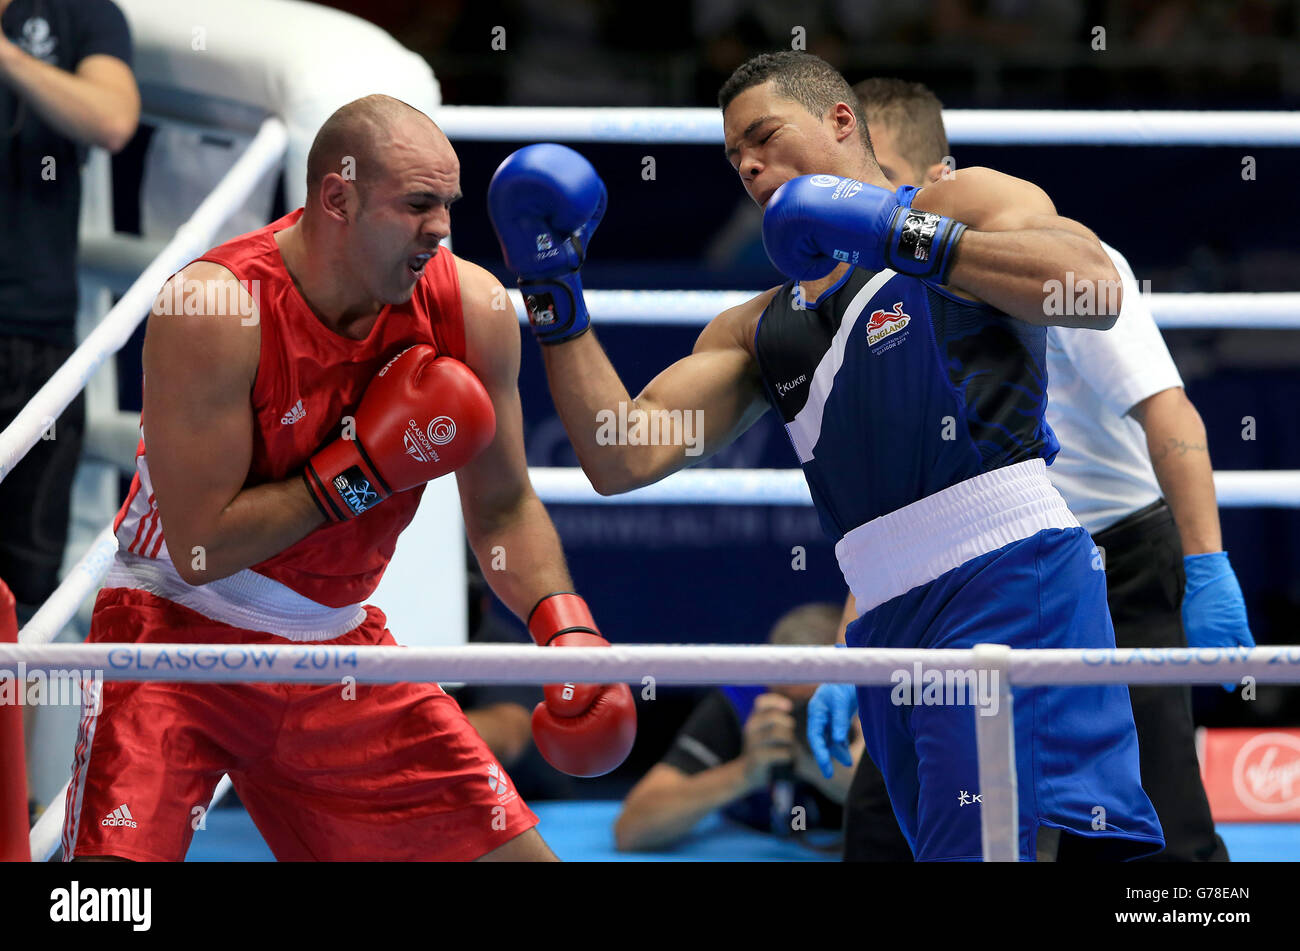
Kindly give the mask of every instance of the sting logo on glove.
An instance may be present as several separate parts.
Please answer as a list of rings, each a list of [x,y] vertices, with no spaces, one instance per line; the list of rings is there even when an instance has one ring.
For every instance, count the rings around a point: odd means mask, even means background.
[[[930,249],[942,218],[937,214],[909,210],[903,220],[901,232],[898,243],[898,253],[903,256],[909,256],[918,263],[930,260]]]

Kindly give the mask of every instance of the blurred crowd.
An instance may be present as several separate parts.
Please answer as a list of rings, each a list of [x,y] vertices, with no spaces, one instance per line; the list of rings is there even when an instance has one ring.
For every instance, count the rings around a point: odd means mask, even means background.
[[[774,0],[663,0],[652,9],[611,0],[511,0],[491,5],[455,0],[324,0],[377,23],[433,62],[448,102],[471,104],[566,105],[711,105],[720,81],[753,52],[801,44],[847,74],[872,72],[925,80],[945,102],[959,106],[1035,104],[1066,96],[1078,107],[1133,103],[1167,108],[1230,95],[1241,104],[1300,98],[1300,65],[1293,54],[1300,25],[1298,0],[871,0],[811,0],[797,4]]]

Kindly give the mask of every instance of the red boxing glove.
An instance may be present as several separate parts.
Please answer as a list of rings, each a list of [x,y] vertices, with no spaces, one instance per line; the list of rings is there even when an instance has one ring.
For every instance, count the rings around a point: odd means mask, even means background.
[[[338,438],[311,457],[302,476],[316,504],[331,522],[351,519],[394,494],[427,482],[467,464],[492,441],[495,433],[495,413],[485,387],[468,367],[453,358],[439,355],[432,345],[416,345],[403,350],[385,365],[368,386],[355,414],[354,438]]]
[[[623,762],[632,748],[636,733],[636,711],[628,684],[565,684],[544,686],[545,701],[537,705],[533,713],[532,727],[535,743],[545,759],[557,770],[578,777],[595,777],[610,772]],[[535,641],[542,646],[611,646],[599,633],[586,602],[573,592],[561,592],[544,597],[529,615],[528,628]]]

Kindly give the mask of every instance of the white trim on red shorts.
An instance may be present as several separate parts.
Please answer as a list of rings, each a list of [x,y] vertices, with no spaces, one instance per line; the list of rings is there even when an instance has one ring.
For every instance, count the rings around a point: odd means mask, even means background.
[[[322,605],[298,593],[281,583],[247,569],[199,586],[190,585],[181,578],[169,558],[144,558],[118,549],[103,586],[139,589],[182,605],[210,619],[242,629],[262,632],[301,642],[330,640],[352,631],[366,619],[366,610],[359,604],[336,608]]]

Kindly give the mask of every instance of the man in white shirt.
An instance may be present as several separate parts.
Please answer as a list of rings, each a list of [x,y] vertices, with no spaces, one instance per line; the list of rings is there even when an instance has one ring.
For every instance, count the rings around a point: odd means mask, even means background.
[[[1122,312],[1114,327],[1106,332],[1050,326],[1047,337],[1048,421],[1063,447],[1047,473],[1100,550],[1118,647],[1253,646],[1240,589],[1222,547],[1218,513],[1204,424],[1184,392],[1181,380],[1127,261],[1115,249],[1104,245],[1123,280]],[[1164,828],[1167,846],[1155,860],[1227,861],[1227,851],[1213,824],[1196,760],[1189,686],[1130,687],[1139,741],[1142,781]],[[880,168],[894,185],[923,186],[955,173],[936,96],[923,85],[892,79],[871,79],[854,86]],[[880,773],[864,756],[846,806],[846,860],[911,860],[910,852],[893,818]],[[812,703],[824,707],[820,722],[810,708],[810,742],[826,751],[824,722],[834,719],[834,693],[843,685],[825,685]],[[1070,288],[1063,288],[1062,307],[1074,302]],[[849,603],[845,618],[856,616]]]

